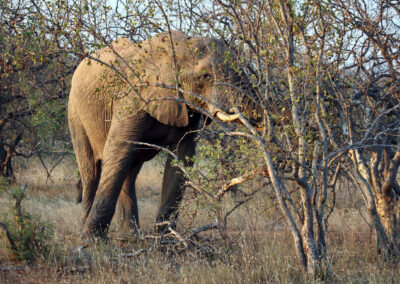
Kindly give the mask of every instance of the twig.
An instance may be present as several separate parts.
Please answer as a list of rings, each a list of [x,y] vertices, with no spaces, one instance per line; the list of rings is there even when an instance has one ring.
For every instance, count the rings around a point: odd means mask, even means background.
[[[189,239],[190,239],[198,234],[198,233],[213,229],[215,229],[219,227],[218,223],[213,223],[215,224],[210,224],[198,227],[193,229],[191,233],[188,238]]]
[[[189,187],[202,194],[203,194],[208,197],[212,200],[216,199],[215,198],[214,195],[213,195],[205,190],[200,186],[197,185],[190,181],[186,181],[184,185],[184,186]]]
[[[171,236],[177,239],[178,239],[179,242],[183,244],[186,249],[188,246],[188,245],[185,239],[181,237],[179,233],[170,227],[169,228],[169,233],[163,236],[166,237]]]
[[[49,179],[50,178],[53,171],[61,162],[64,159],[67,152],[64,152],[61,156],[51,168],[48,172],[48,175],[46,179],[46,185],[47,187],[47,183]]]
[[[18,251],[18,250],[8,230],[7,226],[3,223],[0,222],[0,225],[3,229],[4,230],[7,237],[9,243],[13,251],[17,253]]]
[[[119,256],[124,257],[136,257],[145,252],[147,252],[147,249],[140,249],[136,251],[131,253],[123,253]]]
[[[232,187],[234,186],[242,183],[253,178],[255,175],[264,173],[264,168],[260,168],[262,169],[257,169],[253,171],[250,173],[237,177],[233,178],[230,180],[220,189],[215,197],[216,199],[220,200],[223,195]]]
[[[136,141],[126,141],[129,143],[139,145],[146,146],[152,148],[154,148],[158,150],[164,151],[170,155],[176,160],[178,160],[178,156],[170,150],[165,147],[160,146],[155,144],[148,143]]]

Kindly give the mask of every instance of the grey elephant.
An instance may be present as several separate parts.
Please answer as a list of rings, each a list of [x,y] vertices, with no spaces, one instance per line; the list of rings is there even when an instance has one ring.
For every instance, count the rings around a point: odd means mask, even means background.
[[[135,190],[135,180],[144,162],[150,160],[158,153],[159,149],[135,144],[134,141],[158,145],[171,149],[185,165],[191,164],[187,157],[195,155],[196,131],[199,127],[204,113],[228,120],[233,117],[222,111],[236,89],[216,84],[216,78],[234,83],[236,76],[226,59],[224,45],[217,40],[201,37],[192,38],[180,32],[160,33],[149,40],[135,45],[127,39],[122,38],[115,41],[109,46],[98,51],[91,59],[87,58],[81,62],[73,76],[68,106],[68,120],[74,149],[81,176],[83,211],[83,228],[84,236],[105,236],[118,202],[122,213],[122,225],[134,229],[139,226],[138,209]],[[173,165],[169,156],[165,166],[160,204],[156,222],[162,222],[175,216],[183,194],[184,174]]]

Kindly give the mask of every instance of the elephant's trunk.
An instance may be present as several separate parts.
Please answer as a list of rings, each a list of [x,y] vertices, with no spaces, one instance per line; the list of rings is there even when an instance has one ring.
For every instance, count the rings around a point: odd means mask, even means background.
[[[220,110],[214,112],[214,116],[219,120],[223,122],[234,122],[241,123],[239,119],[240,113],[248,120],[251,125],[260,127],[263,121],[262,118],[263,110],[259,101],[258,103],[258,97],[255,96],[251,98],[242,93],[243,94],[238,94],[232,95],[233,101],[231,104],[231,109],[227,112]],[[232,109],[236,108],[236,110]]]
[[[222,90],[222,100],[220,104],[224,106],[226,109],[230,109],[227,113],[219,110],[215,115],[220,121],[229,122],[239,121],[239,114],[232,109],[236,107],[246,119],[254,126],[259,126],[263,121],[262,114],[263,116],[263,109],[262,105],[263,99],[251,82],[250,78],[246,75],[244,71],[240,73],[234,70],[230,70],[230,72],[225,72],[228,76],[224,78],[225,82],[220,83]]]

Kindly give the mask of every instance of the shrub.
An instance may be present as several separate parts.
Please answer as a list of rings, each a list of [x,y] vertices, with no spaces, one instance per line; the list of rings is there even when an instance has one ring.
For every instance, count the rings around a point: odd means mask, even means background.
[[[34,216],[23,210],[21,204],[22,200],[25,198],[26,184],[18,188],[13,188],[3,180],[0,180],[0,188],[10,195],[10,200],[12,203],[7,211],[2,215],[0,224],[4,231],[7,241],[2,243],[8,248],[17,259],[31,263],[35,261],[39,257],[47,255],[49,251],[49,239],[52,233],[52,229],[51,225],[42,221],[38,216]]]

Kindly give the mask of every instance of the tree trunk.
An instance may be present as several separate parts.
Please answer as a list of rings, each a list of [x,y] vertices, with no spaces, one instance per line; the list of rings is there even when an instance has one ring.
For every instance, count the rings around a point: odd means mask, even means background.
[[[372,169],[368,170],[365,163],[362,162],[359,151],[353,151],[353,160],[357,164],[359,169],[355,173],[357,180],[367,197],[368,203],[368,211],[376,233],[378,253],[382,256],[385,261],[391,261],[396,259],[400,253],[400,196],[398,186],[396,182],[396,177],[400,164],[400,152],[396,153],[388,165],[382,173],[372,170],[379,167],[380,159],[372,157],[370,163]]]
[[[398,197],[390,197],[383,191],[380,192],[374,191],[374,193],[376,200],[377,213],[381,221],[389,242],[386,247],[383,244],[382,239],[381,241],[378,234],[377,237],[378,251],[388,260],[396,257],[400,252],[400,202]]]
[[[14,175],[12,166],[11,161],[12,160],[10,156],[9,158],[8,152],[5,148],[3,143],[0,142],[0,176],[1,176],[13,179]]]
[[[376,201],[376,210],[378,215],[381,220],[384,229],[389,242],[386,247],[382,246],[381,240],[377,237],[378,245],[378,251],[380,250],[386,260],[391,260],[396,258],[400,252],[400,196],[397,188],[396,177],[400,164],[400,152],[397,152],[390,161],[383,173],[383,178],[378,182],[379,175],[372,173],[374,184],[373,191]]]
[[[20,132],[15,138],[11,145],[9,146],[7,150],[6,150],[5,146],[6,146],[4,142],[0,139],[0,176],[6,177],[7,178],[13,181],[15,178],[13,169],[12,164],[12,157],[15,152],[15,149],[22,138],[22,132]]]

